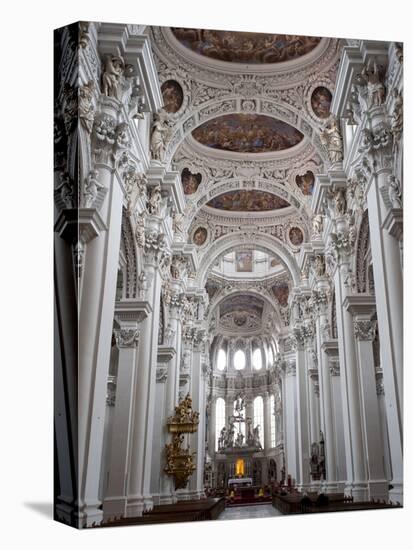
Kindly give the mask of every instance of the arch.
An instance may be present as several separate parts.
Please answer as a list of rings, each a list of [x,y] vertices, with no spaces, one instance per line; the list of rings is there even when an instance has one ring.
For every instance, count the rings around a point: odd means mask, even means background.
[[[224,179],[218,184],[203,186],[201,192],[196,201],[188,201],[186,208],[187,227],[189,227],[200,209],[204,206],[211,200],[226,192],[238,190],[253,191],[262,191],[273,194],[285,200],[309,223],[308,210],[308,206],[305,200],[299,198],[299,194],[294,194],[282,183],[274,179],[267,179],[255,177],[246,184],[245,177],[238,176]],[[267,213],[278,214],[284,210],[268,211]],[[246,212],[238,212],[242,216]]]
[[[196,285],[200,288],[205,286],[208,273],[213,264],[223,255],[229,252],[236,247],[254,242],[254,249],[277,255],[284,264],[292,279],[295,287],[300,284],[300,274],[296,261],[290,252],[286,249],[285,245],[276,238],[268,234],[238,231],[218,238],[210,247],[208,251],[201,260],[196,279]]]

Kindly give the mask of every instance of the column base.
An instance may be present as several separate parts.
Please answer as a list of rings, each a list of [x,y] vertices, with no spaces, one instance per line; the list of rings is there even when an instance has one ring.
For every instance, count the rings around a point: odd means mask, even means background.
[[[83,506],[81,511],[74,515],[77,516],[78,528],[86,528],[93,527],[97,526],[101,524],[103,520],[103,512],[100,507],[102,503],[98,502],[97,503],[89,504]]]
[[[313,488],[311,482],[307,482],[309,483],[305,483],[297,484],[297,490],[302,493],[308,492],[312,492]]]
[[[356,482],[350,482],[345,485],[344,492],[345,496],[353,497],[354,502],[361,502],[369,500],[368,495],[369,491],[368,490],[368,486],[367,482],[362,482],[358,481]]]
[[[389,492],[388,488],[389,484],[387,480],[374,480],[368,482],[369,494],[369,500],[375,499],[384,500],[388,503],[389,497]]]
[[[338,482],[332,481],[323,481],[319,490],[325,494],[330,494],[337,493],[341,492],[340,489]]]
[[[388,496],[389,501],[403,505],[403,483],[401,482],[391,481],[390,484],[394,487],[389,491]]]
[[[127,505],[127,498],[123,497],[116,497],[105,499],[103,503],[103,517],[105,521],[110,521],[124,517],[126,515]]]
[[[55,504],[54,509],[54,516],[55,520],[74,527],[79,528],[77,511],[73,503],[61,501]]]
[[[173,494],[161,494],[159,497],[159,504],[162,505],[171,504],[175,504],[177,501],[177,499],[175,495]]]
[[[143,515],[144,509],[144,501],[143,497],[131,497],[133,498],[129,498],[127,502],[126,507],[125,517],[130,518],[136,517],[140,517]]]

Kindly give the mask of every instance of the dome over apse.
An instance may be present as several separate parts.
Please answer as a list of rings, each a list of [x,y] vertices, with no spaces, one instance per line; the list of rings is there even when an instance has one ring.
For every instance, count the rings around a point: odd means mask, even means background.
[[[258,212],[276,210],[290,206],[288,202],[281,198],[270,193],[257,190],[235,190],[220,195],[210,200],[207,204],[207,206],[221,210],[237,212]]]
[[[203,145],[216,149],[235,152],[248,153],[260,153],[281,151],[292,147],[300,143],[304,136],[300,131],[286,123],[268,116],[256,114],[227,114],[205,122],[192,132],[193,138]]]
[[[322,38],[304,36],[277,34],[270,34],[251,32],[243,32],[208,30],[185,28],[171,28],[172,32],[178,41],[187,48],[203,56],[222,61],[250,64],[259,64],[278,63],[298,58],[312,51],[320,42]]]

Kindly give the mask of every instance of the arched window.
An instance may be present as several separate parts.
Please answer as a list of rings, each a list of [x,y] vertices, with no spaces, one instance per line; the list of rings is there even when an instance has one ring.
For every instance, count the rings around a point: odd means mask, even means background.
[[[239,349],[235,352],[234,357],[234,368],[237,370],[241,370],[245,368],[245,366],[246,360],[244,351],[240,349]]]
[[[220,348],[218,352],[217,359],[217,369],[221,371],[225,370],[225,369],[227,365],[227,359],[225,350],[222,348]]]
[[[263,403],[263,399],[260,395],[254,399],[253,405],[254,417],[254,428],[259,427],[259,436],[260,442],[262,447],[264,447],[264,440],[263,436],[264,430],[264,418]]]
[[[276,445],[276,434],[275,413],[275,400],[274,395],[271,395],[270,400],[270,424],[271,444],[271,448],[275,447]]]
[[[261,349],[257,347],[253,352],[252,357],[252,364],[254,369],[256,370],[260,370],[262,367],[262,354]]]
[[[218,398],[216,402],[216,409],[215,440],[215,450],[218,451],[218,441],[222,428],[226,425],[225,416],[225,402],[223,398]]]
[[[270,365],[271,367],[274,363],[274,355],[273,348],[271,344],[270,343],[268,347],[269,353],[269,359]]]

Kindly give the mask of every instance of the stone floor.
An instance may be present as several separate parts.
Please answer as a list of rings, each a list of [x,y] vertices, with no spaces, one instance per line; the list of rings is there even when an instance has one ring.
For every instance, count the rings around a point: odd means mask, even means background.
[[[264,504],[260,505],[242,506],[236,507],[226,508],[220,515],[218,519],[221,520],[239,519],[258,518],[265,518],[270,517],[281,516],[282,514],[270,504]]]

